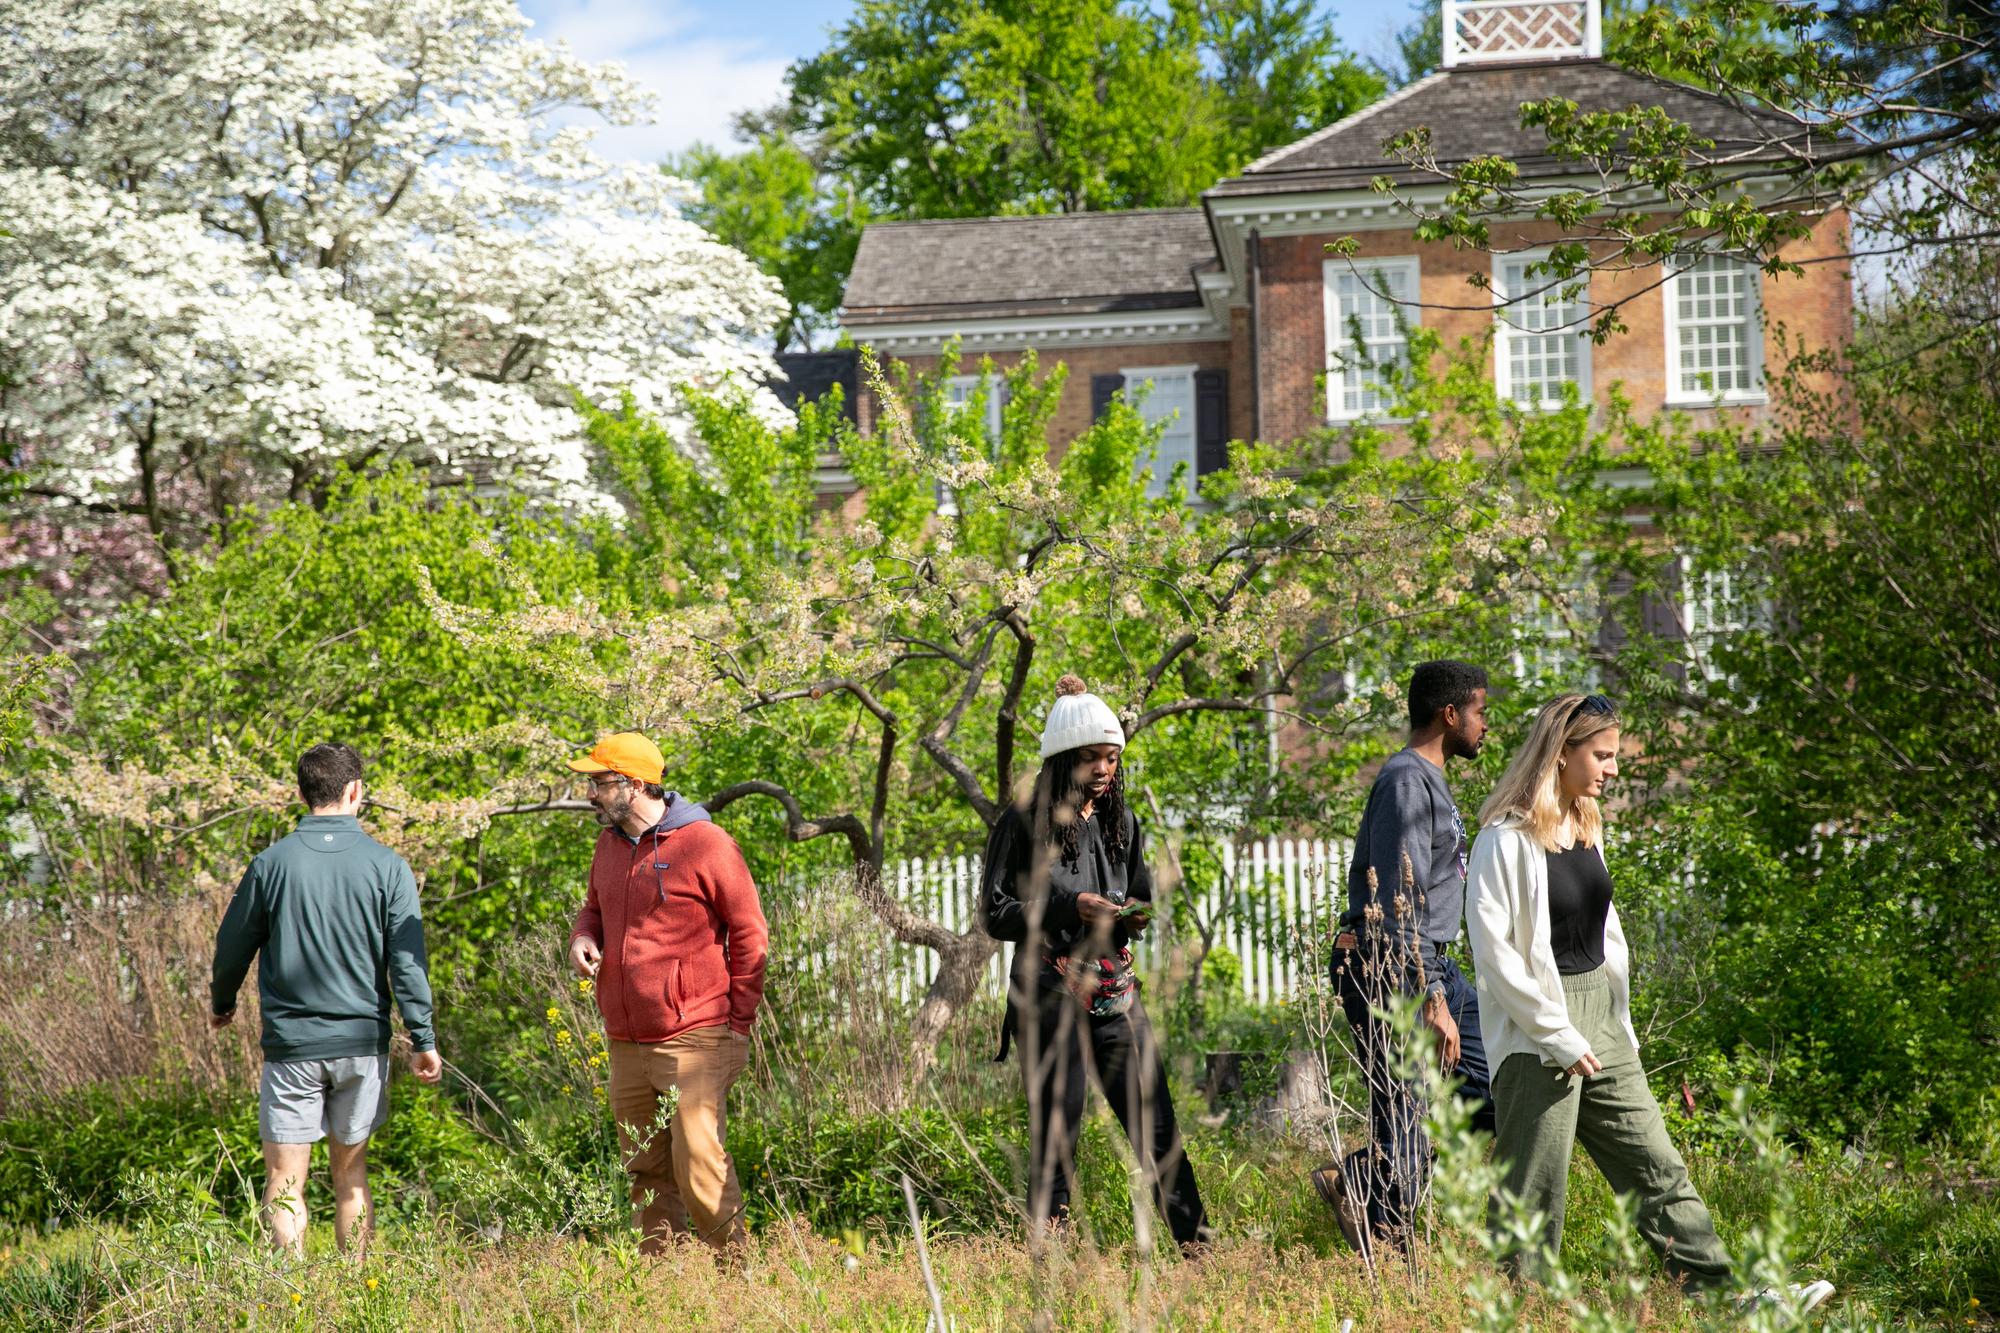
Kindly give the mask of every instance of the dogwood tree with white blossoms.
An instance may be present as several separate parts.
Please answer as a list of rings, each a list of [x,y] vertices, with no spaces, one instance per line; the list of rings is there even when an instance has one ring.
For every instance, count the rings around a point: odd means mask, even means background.
[[[781,293],[751,262],[676,214],[677,184],[647,165],[607,162],[590,151],[591,127],[558,124],[557,112],[577,108],[626,124],[646,109],[624,75],[535,40],[511,0],[0,0],[0,313],[0,447],[23,473],[38,514],[139,515],[168,545],[194,537],[230,506],[284,490],[305,495],[334,461],[405,459],[578,502],[593,494],[575,395],[608,406],[627,394],[672,427],[684,421],[680,391],[733,376],[754,388],[772,373],[760,336],[784,310]]]

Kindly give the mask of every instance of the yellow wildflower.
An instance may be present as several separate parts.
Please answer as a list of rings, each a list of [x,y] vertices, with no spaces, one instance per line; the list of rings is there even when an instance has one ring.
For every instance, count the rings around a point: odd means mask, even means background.
[[[573,1095],[574,1090],[571,1085],[563,1085],[560,1090],[562,1096],[569,1096]]]
[[[551,1023],[555,1023],[560,1021],[561,1015],[560,1011],[556,1006],[552,1005],[546,1010],[545,1018]]]
[[[291,1300],[295,1305],[301,1303],[303,1299],[302,1294],[296,1291],[291,1293]]]
[[[378,1279],[372,1276],[366,1279],[366,1286],[371,1291],[376,1290],[379,1284]]]
[[[558,1045],[566,1046],[571,1042],[572,1038],[571,1033],[566,1029],[559,1029],[555,1035],[555,1039]]]
[[[588,978],[577,979],[576,986],[579,996],[587,996],[591,994],[593,989],[593,982]]]
[[[605,1062],[606,1057],[604,1053],[600,1051],[592,1054],[589,1058],[588,1064],[594,1068],[601,1066]]]

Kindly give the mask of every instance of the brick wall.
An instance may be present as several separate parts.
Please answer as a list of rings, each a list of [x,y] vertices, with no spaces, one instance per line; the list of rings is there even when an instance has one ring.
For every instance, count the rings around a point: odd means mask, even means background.
[[[1049,434],[1052,458],[1089,425],[1091,376],[1139,366],[1191,365],[1228,370],[1231,438],[1295,439],[1324,423],[1324,372],[1327,354],[1323,286],[1328,235],[1262,238],[1258,246],[1258,339],[1253,343],[1249,308],[1231,310],[1230,340],[1135,346],[1109,344],[1042,348],[1044,370],[1063,362],[1070,370]],[[1804,276],[1762,276],[1767,374],[1781,367],[1788,347],[1819,348],[1842,343],[1851,335],[1853,315],[1849,265],[1831,260],[1847,246],[1847,217],[1837,212],[1819,220],[1812,233],[1785,253],[1805,266]],[[1644,419],[1664,407],[1668,368],[1665,334],[1665,301],[1658,269],[1595,273],[1591,295],[1600,302],[1629,296],[1620,313],[1628,329],[1591,350],[1593,392],[1601,402],[1617,383]],[[1407,232],[1362,233],[1358,257],[1418,257],[1422,310],[1412,313],[1417,322],[1440,331],[1447,350],[1484,338],[1493,326],[1489,294],[1465,281],[1471,273],[1492,274],[1489,253],[1414,242]],[[1494,229],[1494,244],[1505,247],[1547,245],[1561,235],[1552,223]],[[864,386],[859,414],[863,429],[871,429],[880,407]],[[988,353],[998,371],[1018,365],[1021,352]],[[915,371],[935,370],[936,356],[902,358]],[[1726,408],[1730,414],[1766,415],[1771,407]],[[961,357],[962,371],[976,370],[980,354]]]
[[[1259,245],[1261,347],[1258,365],[1264,436],[1287,439],[1313,430],[1325,417],[1319,383],[1327,355],[1323,295],[1325,247],[1336,235],[1264,238]],[[1805,264],[1803,276],[1763,275],[1766,372],[1774,372],[1784,363],[1786,345],[1819,348],[1844,342],[1853,328],[1849,265],[1825,260],[1846,248],[1847,219],[1842,212],[1820,219],[1810,235],[1786,250],[1785,257]],[[1659,411],[1666,403],[1665,299],[1658,268],[1593,274],[1591,297],[1600,303],[1628,297],[1620,312],[1628,329],[1591,350],[1593,393],[1601,402],[1618,383],[1642,419]],[[1417,257],[1422,310],[1413,312],[1414,321],[1439,332],[1449,352],[1463,341],[1483,339],[1491,329],[1490,295],[1466,282],[1474,271],[1491,277],[1492,257],[1487,252],[1416,243],[1406,231],[1359,234],[1358,258]],[[1496,248],[1548,245],[1562,235],[1553,223],[1493,228]],[[1762,415],[1766,407],[1729,410]]]
[[[1235,362],[1247,360],[1230,340],[1162,344],[1068,346],[1038,350],[1041,373],[1047,374],[1059,362],[1069,369],[1048,433],[1052,460],[1059,459],[1070,443],[1091,425],[1091,380],[1094,375],[1116,373],[1126,368],[1192,365],[1202,369],[1230,370],[1230,410],[1232,435],[1248,436],[1250,400],[1246,373],[1239,376]],[[996,372],[1006,372],[1021,363],[1022,351],[976,353],[964,350],[959,358],[958,374],[977,374],[982,359],[990,358]],[[859,417],[863,430],[871,429],[879,411],[872,392],[864,387]],[[935,356],[896,357],[917,374],[933,374],[940,359]]]

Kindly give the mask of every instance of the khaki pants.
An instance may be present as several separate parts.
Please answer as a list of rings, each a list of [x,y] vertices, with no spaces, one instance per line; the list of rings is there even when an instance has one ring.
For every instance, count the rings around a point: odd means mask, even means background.
[[[724,1147],[727,1091],[747,1065],[749,1041],[724,1024],[692,1031],[657,1045],[609,1042],[610,1080],[609,1101],[626,1167],[643,1252],[660,1254],[673,1236],[693,1236],[716,1248],[746,1243],[742,1193],[733,1164]],[[654,1129],[662,1095],[677,1089],[678,1107],[664,1128]]]
[[[1584,1078],[1544,1065],[1534,1054],[1511,1054],[1492,1078],[1496,1117],[1495,1158],[1507,1167],[1502,1186],[1548,1217],[1543,1242],[1551,1256],[1561,1249],[1569,1168],[1575,1144],[1581,1142],[1615,1192],[1637,1197],[1637,1230],[1664,1260],[1668,1272],[1695,1287],[1717,1287],[1730,1281],[1731,1261],[1670,1137],[1640,1062],[1615,1014],[1604,969],[1561,978],[1571,1023],[1589,1040],[1604,1069]],[[1540,1266],[1539,1256],[1524,1256],[1517,1268],[1532,1276]]]

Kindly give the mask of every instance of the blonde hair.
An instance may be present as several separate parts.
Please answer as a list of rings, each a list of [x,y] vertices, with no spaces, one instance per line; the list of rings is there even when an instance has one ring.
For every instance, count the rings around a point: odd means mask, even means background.
[[[1580,796],[1569,810],[1563,809],[1558,771],[1564,752],[1620,724],[1614,707],[1605,696],[1568,693],[1551,700],[1539,709],[1529,738],[1514,757],[1478,814],[1481,826],[1508,819],[1516,819],[1545,850],[1558,850],[1555,838],[1566,817],[1573,823],[1579,841],[1592,845],[1601,843],[1602,819],[1596,798]]]

